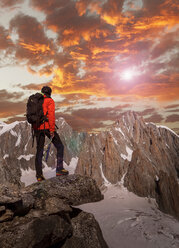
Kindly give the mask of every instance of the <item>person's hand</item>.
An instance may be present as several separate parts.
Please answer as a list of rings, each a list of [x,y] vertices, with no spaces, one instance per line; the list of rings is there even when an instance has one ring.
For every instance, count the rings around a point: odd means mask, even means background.
[[[50,134],[52,140],[54,137],[54,132],[51,131]]]

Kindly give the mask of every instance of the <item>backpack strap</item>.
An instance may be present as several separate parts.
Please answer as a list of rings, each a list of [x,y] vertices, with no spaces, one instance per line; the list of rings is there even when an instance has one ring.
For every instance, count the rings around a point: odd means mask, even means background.
[[[31,124],[32,139],[32,148],[34,145],[34,141],[35,133],[33,128]]]

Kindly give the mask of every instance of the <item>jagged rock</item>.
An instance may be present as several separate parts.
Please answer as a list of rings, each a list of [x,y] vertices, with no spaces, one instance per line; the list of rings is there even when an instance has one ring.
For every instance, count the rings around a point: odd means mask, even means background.
[[[159,174],[158,181],[156,181],[156,199],[158,203],[160,209],[166,213],[176,216],[179,220],[179,185],[174,176],[168,174],[162,171],[160,171]]]
[[[119,154],[118,156],[118,151],[116,148],[113,138],[111,134],[108,134],[106,138],[106,140],[104,150],[104,157],[103,166],[102,168],[105,176],[108,181],[115,184],[116,183],[121,179],[123,172],[123,168],[121,165],[121,160]]]
[[[79,153],[80,152],[87,134],[83,132],[79,133],[73,130],[71,126],[69,126],[67,122],[63,119],[65,118],[58,118],[56,123],[58,127],[57,131],[59,134],[63,144],[64,144],[65,149],[64,150],[64,160],[68,165],[72,157],[77,157]]]
[[[64,176],[57,178],[52,178],[41,183],[36,183],[25,188],[16,190],[16,191],[4,186],[0,188],[2,195],[0,201],[1,210],[0,223],[0,243],[2,248],[19,248],[52,247],[62,247],[71,248],[70,244],[71,240],[76,239],[76,235],[80,235],[82,237],[86,237],[85,245],[89,243],[91,247],[107,247],[102,235],[101,231],[93,216],[89,214],[81,212],[80,210],[76,211],[72,206],[103,199],[100,191],[95,182],[92,178],[84,177],[77,175],[73,175],[69,176]],[[81,248],[86,247],[81,243]],[[87,225],[92,225],[92,231],[90,226]],[[87,238],[90,233],[89,239]]]
[[[88,213],[86,213],[78,209],[74,209],[73,212],[72,222],[73,230],[73,236],[68,238],[64,245],[63,244],[62,248],[87,248],[85,247],[92,248],[106,248],[108,247],[106,243],[102,237],[101,229],[100,229],[99,225],[92,214]]]
[[[140,196],[144,197],[146,196],[155,197],[155,177],[158,173],[157,168],[153,166],[146,154],[141,151],[141,150],[138,149],[133,152],[132,160],[129,165],[127,173],[124,180],[124,184],[128,189],[128,190],[133,192]]]
[[[0,216],[0,224],[2,222],[9,221],[13,219],[14,213],[9,209],[5,210],[5,213],[2,214],[2,216]]]
[[[102,161],[104,154],[103,147],[104,149],[105,143],[104,138],[104,134],[102,133],[98,135],[91,134],[90,136],[89,133],[86,137],[86,139],[83,145],[83,148],[80,153],[77,167],[75,172],[78,174],[85,175],[87,175],[95,179],[99,186],[100,185],[103,183],[103,179],[101,175],[101,169]]]
[[[6,248],[15,247],[20,248],[24,248],[29,247],[27,248],[43,247],[47,248],[66,239],[68,235],[72,234],[72,228],[70,224],[66,221],[64,217],[61,217],[57,215],[52,215],[48,216],[43,216],[36,218],[30,218],[16,219],[11,222],[11,226],[9,225],[3,226],[4,228],[1,227],[0,239],[1,247]]]
[[[0,206],[0,215],[2,215],[5,211],[5,206]]]
[[[172,176],[176,184],[179,177],[179,136],[170,130],[164,127],[158,127],[152,123],[145,123],[142,117],[136,113],[131,111],[132,112],[127,112],[120,116],[119,120],[108,130],[110,131],[103,132],[97,135],[87,136],[82,152],[80,154],[77,167],[76,172],[82,175],[88,175],[93,177],[97,182],[99,186],[100,186],[107,181],[111,183],[117,183],[122,177],[125,177],[124,181],[127,188],[140,196],[149,196],[156,197],[155,190],[155,183],[154,178],[160,174],[159,171],[162,171]],[[173,209],[173,216],[177,215],[176,209]],[[174,196],[176,193],[172,187]]]

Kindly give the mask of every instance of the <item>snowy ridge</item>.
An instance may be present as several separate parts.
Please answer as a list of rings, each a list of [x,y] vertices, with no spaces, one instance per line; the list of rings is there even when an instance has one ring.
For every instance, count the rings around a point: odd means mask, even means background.
[[[161,128],[165,129],[169,131],[179,138],[179,135],[174,132],[173,130],[166,126],[158,125],[154,124],[156,123],[150,122],[145,122],[146,125],[151,125],[151,124],[159,129],[160,128]]]
[[[169,128],[168,127],[159,125],[159,126],[156,127],[166,129],[168,130],[179,138],[179,135],[174,132],[174,131]]]
[[[6,132],[12,131],[12,130],[15,126],[19,124],[19,122],[17,121],[14,122],[10,124],[7,124],[3,125],[2,129],[0,131],[0,136]]]

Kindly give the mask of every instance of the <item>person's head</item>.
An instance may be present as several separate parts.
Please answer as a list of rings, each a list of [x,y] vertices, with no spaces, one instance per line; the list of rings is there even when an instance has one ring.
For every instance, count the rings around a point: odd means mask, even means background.
[[[50,97],[52,92],[52,89],[48,86],[43,86],[41,90],[42,93]]]

